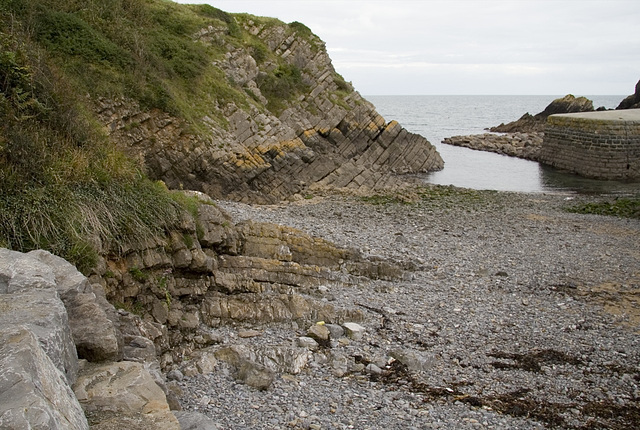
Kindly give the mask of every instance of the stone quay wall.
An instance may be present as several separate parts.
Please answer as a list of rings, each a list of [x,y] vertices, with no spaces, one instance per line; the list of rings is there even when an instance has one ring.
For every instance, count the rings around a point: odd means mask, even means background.
[[[590,178],[610,180],[631,180],[640,179],[640,108],[621,111],[610,111],[551,115],[547,120],[540,156],[540,162]]]

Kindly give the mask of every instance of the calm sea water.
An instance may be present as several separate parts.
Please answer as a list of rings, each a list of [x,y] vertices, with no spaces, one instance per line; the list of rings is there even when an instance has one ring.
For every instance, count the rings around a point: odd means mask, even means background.
[[[436,146],[445,162],[444,170],[425,175],[425,181],[435,184],[452,185],[468,188],[526,192],[549,192],[553,191],[608,194],[640,193],[640,183],[623,183],[615,181],[600,181],[587,179],[527,160],[447,145],[440,143],[444,138],[456,135],[481,134],[489,127],[516,120],[527,112],[533,115],[543,110],[550,102],[560,96],[364,96],[376,106],[378,112],[388,121],[395,119],[408,130],[423,136]],[[594,101],[594,107],[615,108],[625,96],[585,96]]]

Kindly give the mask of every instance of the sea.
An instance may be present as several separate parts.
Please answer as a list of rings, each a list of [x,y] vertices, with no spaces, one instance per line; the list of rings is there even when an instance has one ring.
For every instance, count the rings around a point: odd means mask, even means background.
[[[553,101],[564,95],[415,95],[389,96],[370,95],[364,97],[376,106],[376,110],[388,121],[396,120],[409,131],[422,135],[435,145],[445,162],[444,170],[422,175],[424,181],[431,184],[452,185],[466,188],[522,192],[549,192],[622,195],[640,193],[640,182],[604,181],[589,179],[534,162],[513,157],[448,145],[441,143],[445,137],[485,133],[487,128],[519,119],[524,113],[537,114]],[[615,108],[626,95],[587,95],[595,107]]]

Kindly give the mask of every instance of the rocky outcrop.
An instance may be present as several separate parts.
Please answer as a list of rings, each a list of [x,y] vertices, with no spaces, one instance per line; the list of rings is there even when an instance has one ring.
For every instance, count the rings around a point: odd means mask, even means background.
[[[336,73],[322,41],[314,36],[303,37],[286,24],[269,25],[249,19],[241,22],[245,31],[269,49],[278,61],[257,62],[251,55],[251,48],[228,44],[215,27],[204,29],[193,37],[206,45],[224,44],[227,54],[214,65],[246,98],[222,105],[212,104],[208,113],[198,121],[198,127],[205,131],[195,134],[192,125],[161,111],[145,111],[132,101],[124,99],[96,101],[95,109],[109,134],[142,161],[151,176],[163,180],[172,188],[183,188],[203,191],[212,196],[263,203],[276,201],[307,193],[312,187],[325,188],[377,189],[394,187],[403,181],[396,175],[437,170],[443,168],[443,161],[435,149],[425,138],[408,132],[395,121],[388,122],[377,113],[373,105],[364,99]],[[300,75],[301,94],[290,100],[285,96],[267,101],[264,94],[267,77],[273,76],[277,67],[281,70],[296,70]]]
[[[507,124],[502,124],[488,129],[492,132],[508,133],[519,132],[524,133],[543,132],[547,117],[554,114],[566,113],[589,112],[594,110],[592,101],[584,97],[576,97],[570,94],[562,98],[556,99],[549,104],[543,111],[533,115],[526,113],[518,120]]]
[[[569,94],[552,102],[541,112],[535,115],[525,114],[519,119],[513,122],[489,128],[492,133],[486,133],[478,135],[456,136],[445,138],[442,142],[447,144],[522,158],[538,162],[544,136],[545,124],[548,116],[559,113],[586,112],[594,111],[592,101],[584,97],[575,97]]]
[[[118,314],[101,293],[101,285],[93,285],[68,262],[45,251],[38,250],[25,254],[0,248],[0,330],[2,334],[0,345],[0,428],[67,429],[89,429],[89,424],[84,414],[103,412],[127,417],[128,421],[116,420],[117,425],[111,423],[112,419],[91,422],[93,428],[109,429],[122,428],[165,428],[180,429],[177,420],[170,413],[164,393],[161,388],[163,378],[153,377],[154,354],[144,365],[138,364],[130,371],[113,371],[109,380],[98,383],[96,378],[92,378],[90,390],[85,382],[89,378],[88,367],[80,368],[77,352],[96,363],[123,358],[123,342]],[[126,414],[114,407],[123,397],[117,388],[126,383],[125,378],[146,381],[144,390],[156,393],[144,405],[127,400]],[[117,393],[117,398],[106,400],[93,392],[101,387],[108,393]],[[116,366],[131,368],[135,363],[115,363]],[[163,421],[171,422],[174,426],[160,426]],[[80,402],[72,389],[82,394]],[[128,392],[137,384],[126,384]],[[138,426],[130,424],[140,421],[144,425]],[[107,369],[115,364],[106,363]],[[155,410],[161,418],[156,419]]]
[[[543,133],[517,133],[497,134],[487,133],[478,135],[456,136],[445,138],[442,142],[451,145],[464,147],[476,150],[481,150],[536,161],[543,141]]]
[[[326,285],[353,286],[363,279],[396,279],[404,275],[403,267],[393,262],[366,258],[357,251],[338,247],[328,241],[313,237],[295,229],[274,224],[245,221],[234,224],[232,218],[201,194],[203,200],[196,218],[185,219],[182,230],[172,232],[154,242],[145,241],[134,245],[123,255],[109,257],[91,279],[102,285],[110,302],[118,304],[124,314],[143,313],[153,318],[152,326],[142,329],[120,328],[124,335],[126,352],[143,354],[150,349],[139,337],[150,339],[158,355],[164,355],[163,364],[180,361],[181,357],[217,342],[211,336],[211,328],[231,322],[249,322],[255,324],[295,321],[305,324],[321,319],[328,322],[361,321],[362,310],[342,307],[322,299],[321,289]]]
[[[635,87],[635,92],[631,95],[622,100],[615,110],[626,109],[633,109],[640,108],[640,82],[639,80]]]
[[[246,221],[234,224],[233,219],[204,195],[191,193],[202,200],[196,217],[185,212],[181,230],[167,232],[166,236],[133,244],[120,255],[105,256],[89,279],[80,274],[70,263],[40,249],[26,254],[0,249],[0,326],[3,332],[0,386],[0,423],[20,428],[87,428],[178,429],[179,425],[168,404],[180,408],[162,373],[168,371],[171,378],[212,372],[221,361],[232,369],[236,380],[257,389],[268,389],[278,373],[298,374],[308,363],[311,351],[342,336],[361,337],[363,328],[356,323],[365,319],[362,309],[341,306],[327,294],[328,286],[351,288],[370,279],[395,279],[404,275],[403,267],[391,261],[365,258],[356,250],[337,247],[329,242],[284,226]],[[258,326],[276,322],[315,327],[316,321],[322,321],[323,336],[310,329],[310,338],[255,345],[228,343],[215,330],[230,324],[246,323]],[[261,331],[249,330],[238,334],[240,338],[260,337]],[[106,299],[121,307],[117,311]]]

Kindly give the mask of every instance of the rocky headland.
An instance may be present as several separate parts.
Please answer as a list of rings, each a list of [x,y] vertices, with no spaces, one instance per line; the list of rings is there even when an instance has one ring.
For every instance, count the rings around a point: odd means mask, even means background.
[[[589,112],[594,110],[592,101],[584,97],[576,97],[570,94],[553,101],[541,112],[534,115],[527,113],[517,120],[506,124],[502,124],[487,129],[491,132],[477,135],[455,136],[445,138],[442,143],[501,154],[536,161],[543,141],[545,122],[549,115],[561,113]]]

